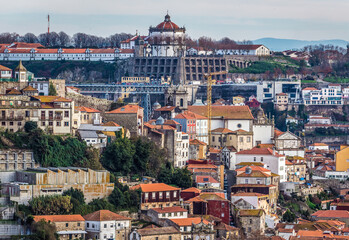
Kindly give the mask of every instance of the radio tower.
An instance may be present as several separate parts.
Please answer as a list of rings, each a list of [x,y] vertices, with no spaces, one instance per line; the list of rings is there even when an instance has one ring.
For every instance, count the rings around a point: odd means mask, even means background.
[[[47,40],[47,45],[49,48],[50,38],[50,15],[49,14],[47,15],[48,25]]]

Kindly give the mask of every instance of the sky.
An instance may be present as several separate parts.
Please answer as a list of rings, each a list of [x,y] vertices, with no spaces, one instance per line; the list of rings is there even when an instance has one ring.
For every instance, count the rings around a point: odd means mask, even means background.
[[[135,34],[137,29],[142,35],[147,35],[149,26],[154,26],[163,21],[168,10],[172,21],[178,25],[186,27],[188,35],[195,39],[201,36],[207,36],[217,39],[227,36],[235,40],[254,40],[260,38],[268,37],[307,40],[317,40],[338,39],[349,40],[349,0],[237,0],[113,0],[17,0],[6,4],[1,4],[0,26],[0,32],[16,32],[20,34],[31,32],[38,34],[47,31],[47,14],[50,13],[51,25],[50,30],[56,32],[63,31],[71,35],[77,32],[82,32],[104,37],[123,32]]]

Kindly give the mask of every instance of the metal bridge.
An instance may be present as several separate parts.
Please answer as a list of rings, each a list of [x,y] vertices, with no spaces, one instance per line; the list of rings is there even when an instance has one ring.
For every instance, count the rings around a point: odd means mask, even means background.
[[[112,84],[70,84],[67,86],[73,86],[79,88],[81,94],[89,95],[118,94],[116,95],[123,94],[164,94],[165,90],[171,85],[151,84],[132,84],[128,85]]]

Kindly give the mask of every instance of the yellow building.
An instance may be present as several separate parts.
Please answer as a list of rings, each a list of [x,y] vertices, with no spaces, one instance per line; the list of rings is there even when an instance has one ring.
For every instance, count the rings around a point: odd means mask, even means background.
[[[340,147],[340,151],[337,152],[335,156],[336,167],[336,171],[348,171],[349,169],[349,146],[347,145],[343,145],[341,146]]]
[[[244,104],[245,100],[245,98],[239,95],[238,96],[234,96],[233,99],[233,105],[237,105]]]

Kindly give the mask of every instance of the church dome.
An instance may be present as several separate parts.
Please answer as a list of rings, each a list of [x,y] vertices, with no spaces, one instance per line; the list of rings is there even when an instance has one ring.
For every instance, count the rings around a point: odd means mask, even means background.
[[[161,105],[156,101],[153,105],[153,109],[155,110],[161,108]]]
[[[175,30],[179,29],[178,25],[177,25],[171,21],[170,17],[168,14],[165,16],[165,20],[162,23],[158,24],[156,28],[160,30]]]

